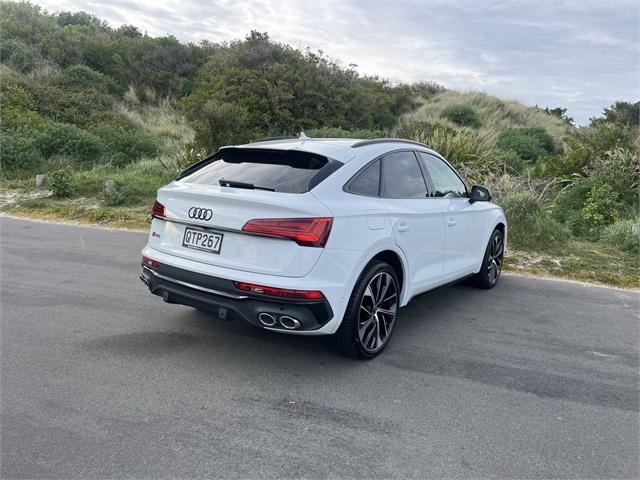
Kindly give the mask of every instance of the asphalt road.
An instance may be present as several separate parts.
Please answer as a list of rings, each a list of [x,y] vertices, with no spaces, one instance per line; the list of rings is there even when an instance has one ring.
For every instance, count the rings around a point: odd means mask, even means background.
[[[31,222],[1,218],[1,478],[317,477],[406,478],[410,477],[639,478],[639,295],[633,292],[505,275],[492,292],[458,285],[423,294],[402,310],[393,340],[381,357],[369,362],[350,361],[334,353],[323,339],[285,336],[209,317],[190,308],[166,304],[148,293],[137,277],[140,254],[146,234]]]

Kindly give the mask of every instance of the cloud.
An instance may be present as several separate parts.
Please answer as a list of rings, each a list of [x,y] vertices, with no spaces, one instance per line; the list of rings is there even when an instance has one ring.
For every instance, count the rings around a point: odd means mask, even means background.
[[[435,81],[451,88],[466,90],[479,90],[531,104],[567,107],[571,116],[583,123],[616,100],[633,100],[639,97],[640,69],[638,58],[640,10],[634,0],[583,0],[495,1],[435,0],[427,1],[339,0],[323,1],[273,0],[186,0],[179,2],[164,0],[112,0],[108,3],[73,0],[40,0],[40,4],[49,10],[84,10],[106,19],[113,25],[133,24],[152,35],[173,35],[185,42],[198,42],[204,39],[219,42],[243,38],[250,30],[267,31],[273,39],[296,47],[322,51],[345,64],[354,63],[360,72],[405,82],[426,80]]]

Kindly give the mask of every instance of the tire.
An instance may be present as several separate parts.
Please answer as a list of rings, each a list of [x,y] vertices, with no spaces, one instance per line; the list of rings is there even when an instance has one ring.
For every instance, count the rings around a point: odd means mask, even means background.
[[[492,234],[488,243],[485,253],[480,271],[471,278],[472,284],[478,288],[489,289],[494,288],[499,279],[502,268],[504,256],[504,238],[503,234],[499,229],[495,229]]]
[[[395,327],[400,293],[399,283],[395,271],[386,263],[379,261],[374,261],[367,266],[360,276],[353,290],[342,322],[337,332],[332,335],[334,344],[339,352],[350,357],[367,360],[373,358],[382,352],[387,345]]]

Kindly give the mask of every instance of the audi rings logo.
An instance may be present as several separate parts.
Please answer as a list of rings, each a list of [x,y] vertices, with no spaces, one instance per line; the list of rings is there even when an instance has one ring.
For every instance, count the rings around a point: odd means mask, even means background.
[[[189,218],[200,220],[207,221],[211,220],[213,216],[213,210],[206,208],[195,207],[191,207],[188,212]]]

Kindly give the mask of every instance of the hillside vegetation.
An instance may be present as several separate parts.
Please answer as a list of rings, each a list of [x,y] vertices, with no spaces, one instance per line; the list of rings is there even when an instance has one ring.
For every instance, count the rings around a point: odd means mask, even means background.
[[[150,37],[131,25],[115,28],[85,12],[48,13],[30,3],[0,2],[0,88],[1,208],[8,212],[129,226],[144,226],[157,188],[171,180],[181,169],[221,146],[273,135],[345,136],[363,138],[394,136],[422,141],[446,156],[472,183],[487,185],[504,208],[510,221],[511,267],[629,285],[639,285],[638,260],[640,238],[631,231],[638,221],[639,103],[617,102],[586,126],[576,127],[561,107],[540,109],[477,92],[456,93],[433,83],[393,84],[382,78],[359,75],[354,68],[341,66],[319,52],[302,51],[271,41],[266,33],[251,32],[245,39],[222,43],[183,44],[173,37]],[[35,189],[35,174],[46,175],[45,188]]]

